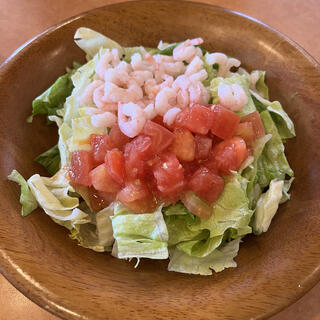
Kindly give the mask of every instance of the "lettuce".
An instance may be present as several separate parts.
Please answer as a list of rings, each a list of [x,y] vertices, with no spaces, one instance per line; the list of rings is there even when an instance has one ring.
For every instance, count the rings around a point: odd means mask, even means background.
[[[35,161],[42,165],[47,170],[50,175],[54,175],[55,173],[59,171],[60,159],[60,154],[59,150],[58,145],[55,145],[55,146],[46,151],[37,157],[36,156]]]
[[[262,194],[259,199],[257,203],[256,210],[254,215],[253,226],[253,230],[255,234],[260,234],[267,231],[275,214],[276,214],[278,207],[282,197],[282,192],[284,184],[283,180],[277,181],[279,180],[272,180],[269,187],[268,191]]]
[[[168,266],[168,270],[171,271],[186,273],[191,274],[208,275],[212,275],[211,269],[217,272],[222,272],[225,268],[236,267],[237,265],[233,258],[237,255],[239,248],[240,238],[238,238],[225,244],[211,252],[210,254],[202,258],[188,255],[182,251],[177,248],[171,250],[170,255],[170,261]]]
[[[119,52],[120,57],[124,54],[123,48],[118,43],[102,34],[91,29],[83,27],[79,27],[76,31],[74,35],[74,40],[77,45],[86,53],[87,60],[92,59],[98,52],[102,48],[106,48],[111,49],[116,48]]]
[[[114,216],[111,217],[112,221],[113,233],[115,240],[113,251],[113,255],[121,259],[132,258],[168,259],[168,231],[161,212],[162,206],[159,207],[154,213],[136,214],[132,213],[119,203],[115,203]]]
[[[21,187],[20,204],[22,205],[21,214],[22,216],[26,216],[36,209],[38,206],[38,204],[35,198],[30,190],[28,185],[25,179],[15,170],[14,169],[8,177],[8,179],[19,184]]]

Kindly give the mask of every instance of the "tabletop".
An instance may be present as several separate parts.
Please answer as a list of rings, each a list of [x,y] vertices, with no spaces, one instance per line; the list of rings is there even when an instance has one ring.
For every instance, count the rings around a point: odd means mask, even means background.
[[[52,0],[0,0],[0,29],[1,33],[0,64],[16,49],[26,41],[53,25],[69,17],[96,7],[122,1],[116,0],[92,0],[88,1],[82,0]],[[320,61],[320,47],[319,43],[320,33],[320,0],[305,1],[301,0],[266,0],[262,1],[254,0],[193,0],[199,2],[203,2],[228,8],[247,14],[266,23],[290,37],[310,53],[316,60]],[[39,307],[24,296],[11,285],[4,277],[0,274],[0,320],[29,320],[33,319],[42,320],[58,320],[57,318]],[[298,301],[268,320],[320,320],[320,282]]]

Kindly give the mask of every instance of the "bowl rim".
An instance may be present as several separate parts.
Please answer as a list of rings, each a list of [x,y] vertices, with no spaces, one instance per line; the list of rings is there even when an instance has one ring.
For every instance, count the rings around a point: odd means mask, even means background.
[[[62,319],[70,319],[70,316],[75,319],[82,319],[87,318],[61,305],[56,303],[52,300],[48,300],[42,295],[42,291],[32,278],[29,279],[24,275],[23,270],[17,271],[18,267],[16,267],[14,261],[7,257],[5,250],[0,249],[0,273],[18,290],[26,297],[41,308]],[[84,11],[61,21],[49,27],[40,33],[25,42],[12,52],[0,65],[0,73],[2,72],[19,58],[23,51],[32,46],[34,42],[41,39],[66,25],[87,15],[106,8],[110,8],[131,3],[148,3],[149,0],[124,0],[120,2],[108,4]],[[265,23],[260,20],[238,11],[231,9],[203,2],[197,2],[186,0],[156,0],[159,2],[182,2],[189,5],[208,8],[234,15],[250,21],[262,27],[267,29],[291,44],[296,49],[320,71],[320,63],[305,49],[295,41],[283,33],[268,24]],[[310,274],[304,286],[300,290],[299,294],[293,297],[289,297],[286,303],[274,309],[270,316],[277,314],[297,301],[315,286],[320,280],[320,264],[314,273]],[[28,288],[28,284],[32,284],[32,286]]]

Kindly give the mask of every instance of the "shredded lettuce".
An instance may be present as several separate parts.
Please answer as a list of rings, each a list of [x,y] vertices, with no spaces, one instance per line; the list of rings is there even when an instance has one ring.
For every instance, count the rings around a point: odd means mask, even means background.
[[[42,165],[47,170],[50,175],[54,175],[59,170],[60,160],[60,155],[58,145],[54,146],[37,157],[36,156],[35,161]]]
[[[30,190],[26,180],[23,177],[17,170],[13,170],[9,176],[8,175],[8,179],[19,184],[21,187],[20,203],[22,207],[21,210],[21,214],[22,216],[26,216],[28,215],[38,207],[38,204],[35,198]]]

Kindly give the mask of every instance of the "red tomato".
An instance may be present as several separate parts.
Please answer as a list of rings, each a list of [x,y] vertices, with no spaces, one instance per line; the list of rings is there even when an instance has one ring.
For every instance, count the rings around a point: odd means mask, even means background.
[[[116,197],[116,194],[114,193],[106,193],[96,190],[92,187],[90,187],[89,190],[89,197],[90,205],[93,211],[99,211],[107,207],[110,203],[114,201]]]
[[[195,157],[195,152],[196,146],[195,139],[191,132],[187,129],[183,128],[175,128],[173,133],[174,137],[172,144],[170,147],[170,151],[175,154],[180,161],[193,161]]]
[[[199,104],[195,104],[190,107],[184,108],[177,116],[174,125],[176,127],[183,127],[188,129],[192,132],[201,134],[206,135],[211,127],[212,123],[212,112],[210,108],[205,106],[197,105]]]
[[[244,160],[247,158],[248,154],[245,141],[241,138],[236,136],[230,139],[225,140],[214,147],[212,155],[213,157],[213,161],[215,162],[216,166],[221,174],[225,175],[229,175],[231,174],[230,170],[237,171],[240,167]]]
[[[81,150],[79,151],[74,151],[71,156],[71,158],[70,171],[69,171],[71,183],[78,185],[82,185],[89,186],[91,185],[91,180],[89,174],[89,173],[93,166],[93,164],[91,152]]]
[[[114,147],[113,143],[108,135],[101,135],[91,134],[90,137],[91,150],[92,152],[94,165],[98,165],[103,163],[104,162],[104,158],[107,152],[107,150],[111,150]]]
[[[123,134],[118,125],[119,124],[115,124],[111,129],[109,134],[110,138],[114,145],[114,148],[118,148],[118,149],[122,150],[126,143],[127,143],[132,139],[127,136]]]
[[[145,177],[147,167],[146,162],[147,160],[151,159],[153,155],[152,142],[151,138],[148,136],[140,135],[133,140],[125,146],[124,154],[125,160],[125,168],[127,177],[132,179],[141,178]]]
[[[228,139],[232,137],[237,127],[240,122],[240,117],[233,112],[224,107],[220,105],[215,105],[212,111],[213,112],[212,121],[211,132],[215,135],[223,139]]]
[[[156,117],[152,119],[152,122],[154,122],[162,126],[166,126],[165,125],[163,121],[163,117],[159,115],[156,116]]]
[[[209,205],[204,201],[198,197],[191,191],[186,191],[188,192],[183,193],[181,197],[181,199],[186,208],[195,215],[203,219],[208,219],[211,217],[212,213],[212,209],[210,205]]]
[[[160,160],[153,168],[153,173],[156,180],[157,188],[164,196],[173,197],[181,192],[184,186],[184,176],[182,167],[177,158],[174,154],[168,152],[160,155]]]
[[[224,179],[210,171],[205,167],[200,167],[192,176],[188,183],[188,186],[196,195],[210,203],[215,202],[223,190],[224,188]]]
[[[124,156],[122,152],[116,149],[110,151],[109,152],[108,150],[105,158],[105,162],[107,167],[108,172],[113,179],[115,181],[119,184],[122,185],[124,184],[125,176],[125,167]]]
[[[199,160],[203,160],[208,158],[212,147],[212,139],[202,135],[196,134],[195,137],[196,148],[195,151],[195,158]]]
[[[131,210],[137,213],[154,212],[156,204],[154,198],[145,184],[140,180],[138,179],[133,182],[128,182],[125,187],[118,193],[117,198],[118,200]]]
[[[252,124],[256,139],[261,137],[265,135],[265,129],[261,119],[260,115],[258,111],[255,111],[241,118],[241,122],[251,122]]]
[[[187,179],[192,176],[195,171],[199,168],[199,162],[195,160],[196,161],[188,162],[182,162],[183,170],[185,179]]]
[[[146,135],[151,137],[152,142],[152,146],[153,152],[159,154],[171,144],[173,140],[173,133],[161,125],[152,121],[148,120],[145,125],[143,129],[143,133]]]
[[[104,163],[91,170],[89,175],[91,179],[93,187],[97,190],[100,191],[107,193],[115,193],[119,191],[120,189],[120,185],[114,181],[108,172],[107,167],[105,163]]]
[[[252,145],[256,138],[252,123],[253,122],[242,122],[241,124],[240,122],[235,132],[235,136],[239,136],[244,139],[247,145]]]

